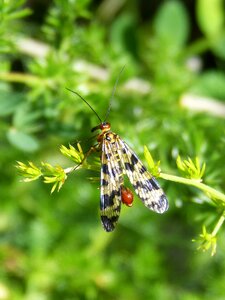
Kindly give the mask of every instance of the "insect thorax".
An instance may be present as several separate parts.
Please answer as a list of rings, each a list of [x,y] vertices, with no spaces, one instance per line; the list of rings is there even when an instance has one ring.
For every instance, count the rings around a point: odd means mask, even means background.
[[[104,130],[103,132],[98,135],[97,140],[100,143],[104,142],[102,141],[105,140],[110,143],[114,143],[118,138],[118,135],[111,131],[110,128],[108,130]]]
[[[110,131],[105,133],[104,132],[104,137],[102,137],[108,141],[108,142],[112,142],[116,141],[116,140],[118,137],[118,135]]]

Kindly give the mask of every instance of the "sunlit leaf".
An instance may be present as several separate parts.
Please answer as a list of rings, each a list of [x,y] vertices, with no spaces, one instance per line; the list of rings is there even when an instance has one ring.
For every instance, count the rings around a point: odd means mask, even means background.
[[[197,12],[198,22],[201,29],[206,35],[212,38],[216,38],[224,29],[225,14],[224,5],[224,1],[222,0],[198,0],[197,3]]]

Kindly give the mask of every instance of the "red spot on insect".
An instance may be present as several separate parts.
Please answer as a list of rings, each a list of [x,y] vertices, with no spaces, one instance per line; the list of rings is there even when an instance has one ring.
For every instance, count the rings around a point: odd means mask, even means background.
[[[124,204],[130,207],[133,205],[133,199],[134,197],[132,191],[130,189],[123,186],[121,189],[121,199],[123,203]]]

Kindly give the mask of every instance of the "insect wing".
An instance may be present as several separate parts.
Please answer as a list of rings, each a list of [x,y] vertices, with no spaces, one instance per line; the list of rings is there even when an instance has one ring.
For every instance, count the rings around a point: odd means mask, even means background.
[[[120,139],[117,139],[117,144],[119,156],[122,166],[125,172],[134,188],[137,195],[143,202],[146,207],[158,213],[164,213],[168,208],[168,201],[163,191],[154,177],[150,174],[134,152],[129,147],[125,142]]]
[[[119,218],[121,205],[121,187],[123,183],[123,173],[122,168],[120,162],[115,154],[115,150],[113,150],[114,145],[105,139],[103,139],[102,147],[101,170],[101,189],[100,212],[102,224],[106,231],[110,231],[114,230],[116,224]]]

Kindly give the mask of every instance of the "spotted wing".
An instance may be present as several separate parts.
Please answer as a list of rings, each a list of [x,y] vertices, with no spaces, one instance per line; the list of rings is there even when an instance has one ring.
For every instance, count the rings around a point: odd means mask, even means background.
[[[123,168],[130,181],[134,188],[137,195],[143,202],[146,207],[158,213],[164,213],[168,208],[168,201],[163,191],[156,180],[147,170],[134,152],[129,147],[126,143],[119,138],[117,141],[117,145],[119,157]]]
[[[113,231],[118,220],[120,214],[121,202],[121,187],[123,183],[123,173],[121,163],[118,159],[117,149],[115,147],[115,143],[110,141],[110,142],[103,138],[102,148],[101,167],[101,181],[100,212],[102,224],[106,231]]]

